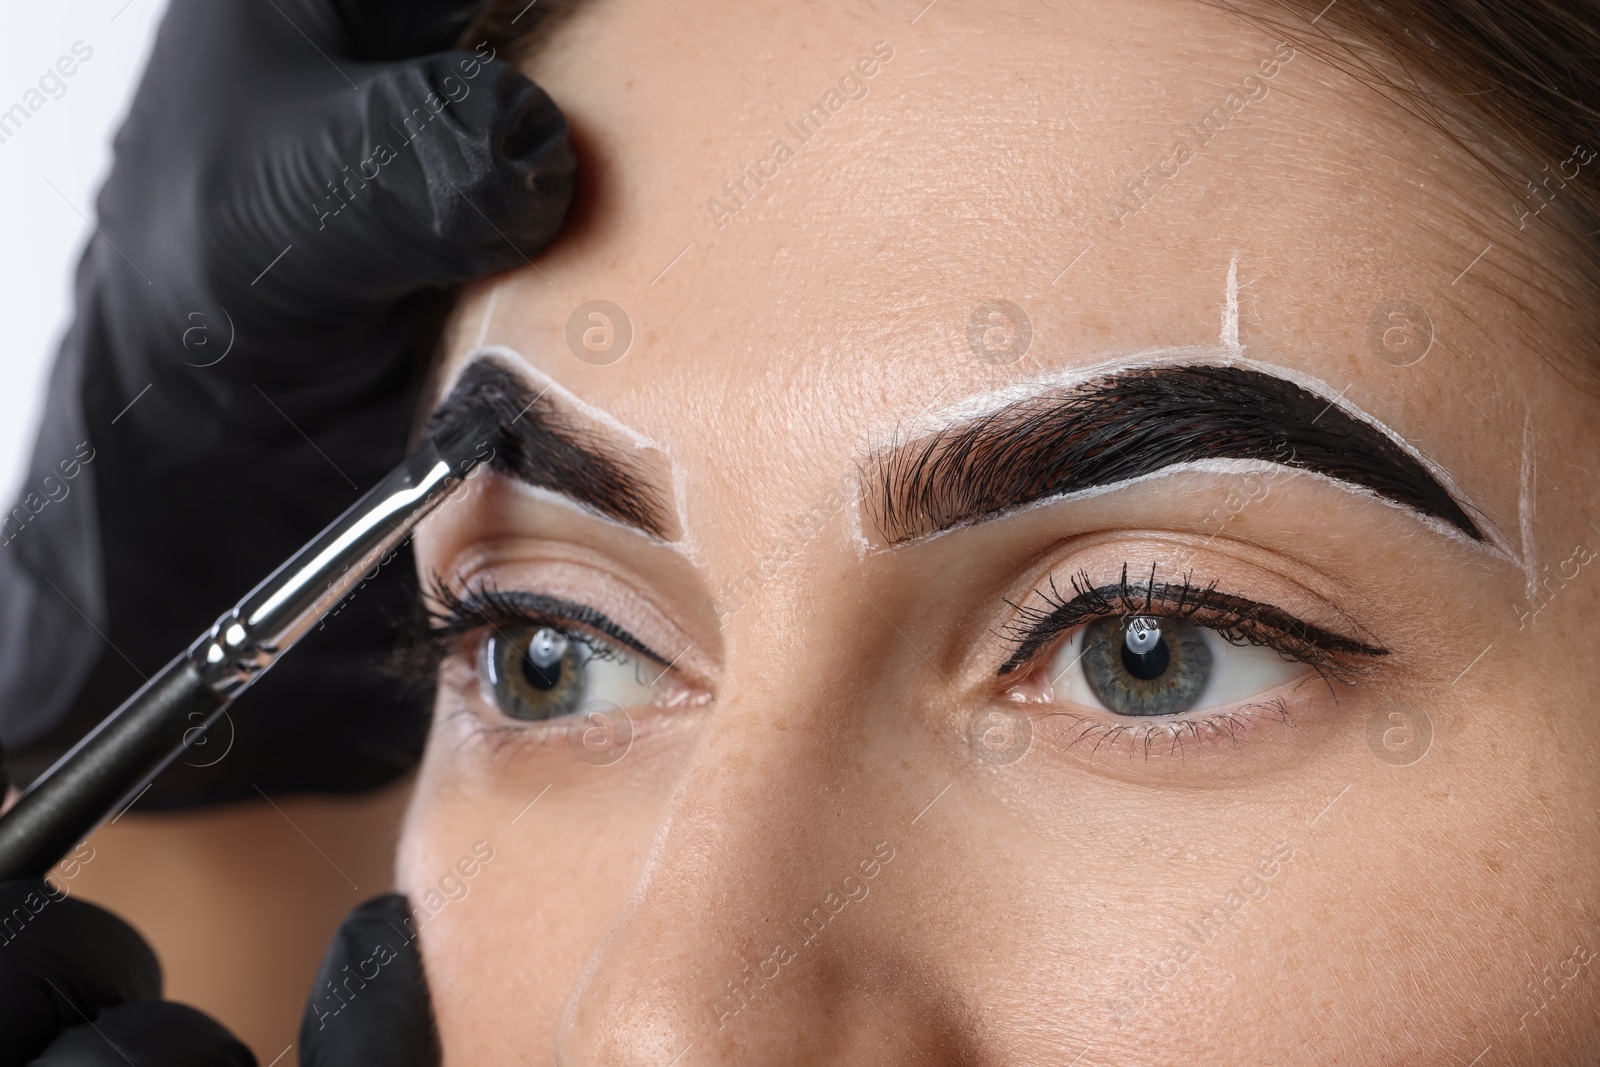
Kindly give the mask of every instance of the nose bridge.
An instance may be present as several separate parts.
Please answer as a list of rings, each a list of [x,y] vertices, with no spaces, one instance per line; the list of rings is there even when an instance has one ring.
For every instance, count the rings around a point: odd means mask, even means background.
[[[572,1067],[583,1064],[693,1064],[885,1063],[924,1062],[936,1046],[906,1033],[944,1030],[945,994],[900,980],[920,968],[892,931],[916,890],[892,825],[904,822],[900,784],[874,772],[873,739],[849,706],[820,702],[816,686],[770,684],[727,692],[696,754],[669,799],[670,809],[629,904],[615,921],[570,998],[558,1042],[559,1062]]]

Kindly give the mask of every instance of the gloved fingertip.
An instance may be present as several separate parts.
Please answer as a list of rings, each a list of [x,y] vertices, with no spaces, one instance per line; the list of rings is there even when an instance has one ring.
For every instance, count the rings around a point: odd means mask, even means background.
[[[180,1067],[259,1067],[252,1052],[218,1022],[195,1008],[172,1002],[152,1000],[120,1005],[100,1011],[91,1024],[77,1026],[63,1032],[29,1067]]]
[[[513,66],[499,61],[481,64],[473,81],[452,67],[455,52],[416,60],[411,72],[396,72],[395,90],[385,103],[400,110],[426,86],[434,86],[437,112],[422,129],[415,108],[408,115],[418,133],[408,143],[420,164],[421,187],[410,190],[410,207],[439,237],[477,251],[492,270],[512,266],[542,249],[557,233],[570,203],[577,162],[568,140],[567,118],[545,92]]]
[[[526,263],[556,236],[571,201],[577,162],[568,140],[566,118],[546,93],[507,62],[478,60],[472,53],[451,51],[388,64],[363,71],[356,93],[341,92],[317,101],[306,114],[260,148],[261,158],[239,164],[232,213],[249,221],[237,233],[276,235],[258,247],[229,249],[240,263],[265,262],[289,243],[317,252],[275,269],[257,286],[243,269],[228,282],[258,299],[279,299],[285,315],[335,299],[386,302],[427,287],[447,287]]]
[[[72,897],[41,879],[20,879],[0,884],[0,992],[0,1034],[4,1035],[0,1067],[27,1062],[61,1030],[95,1017],[103,1009],[125,1002],[159,998],[162,982],[160,966],[152,950],[132,927],[112,913]]]
[[[390,894],[362,904],[349,915],[334,936],[320,968],[300,1028],[300,1060],[302,1067],[342,1067],[354,1063],[378,1063],[400,1067],[437,1067],[442,1058],[427,981],[407,900],[400,894]]]

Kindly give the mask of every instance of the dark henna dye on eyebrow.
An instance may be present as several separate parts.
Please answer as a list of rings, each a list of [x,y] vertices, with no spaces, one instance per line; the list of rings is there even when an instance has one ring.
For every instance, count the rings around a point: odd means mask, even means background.
[[[453,427],[482,419],[484,408],[490,408],[502,431],[490,465],[493,470],[574,499],[601,514],[667,541],[671,537],[671,524],[661,496],[642,467],[590,431],[571,422],[549,396],[534,393],[523,376],[492,359],[483,357],[465,368],[449,395],[430,414],[424,433],[435,438],[448,437]]]
[[[866,501],[885,538],[892,544],[992,518],[1039,500],[1141,477],[1173,465],[1209,459],[1260,460],[1318,473],[1351,484],[1455,527],[1477,541],[1485,540],[1476,523],[1424,466],[1377,429],[1288,380],[1249,369],[1220,366],[1172,366],[1141,369],[1102,377],[1065,393],[1027,398],[986,416],[872,457],[864,467],[876,475],[876,494]]]

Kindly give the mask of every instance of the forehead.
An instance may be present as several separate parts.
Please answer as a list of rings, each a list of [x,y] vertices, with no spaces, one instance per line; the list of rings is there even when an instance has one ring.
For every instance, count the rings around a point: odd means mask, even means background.
[[[1367,343],[1372,308],[1422,293],[1437,325],[1459,314],[1446,281],[1482,244],[1465,219],[1472,185],[1453,150],[1340,84],[1314,60],[1231,14],[1195,0],[965,5],[939,0],[925,9],[769,3],[704,7],[600,0],[561,31],[533,73],[570,116],[583,164],[584,198],[561,241],[531,268],[476,287],[458,313],[456,361],[476,343],[507,345],[590,401],[674,451],[676,463],[728,472],[729,485],[813,496],[839,477],[840,464],[943,406],[1053,373],[1157,349],[1226,346],[1241,337],[1251,354],[1335,384],[1393,426],[1417,425],[1457,403],[1422,364],[1398,391]],[[626,355],[606,363],[625,336]]]

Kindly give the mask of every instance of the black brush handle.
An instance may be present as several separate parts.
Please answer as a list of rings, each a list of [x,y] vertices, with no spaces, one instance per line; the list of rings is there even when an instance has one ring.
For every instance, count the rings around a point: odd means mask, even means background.
[[[202,679],[187,653],[174,659],[55,763],[0,819],[0,881],[43,875],[124,802],[136,799],[136,794],[221,714],[231,700],[219,694]]]
[[[0,820],[0,880],[43,875],[112,812],[136,799],[138,792],[363,580],[363,574],[411,533],[417,522],[445,500],[478,463],[493,456],[497,424],[492,411],[469,418],[439,445],[427,438],[378,484],[241,600],[185,652],[167,665],[41,776]]]

